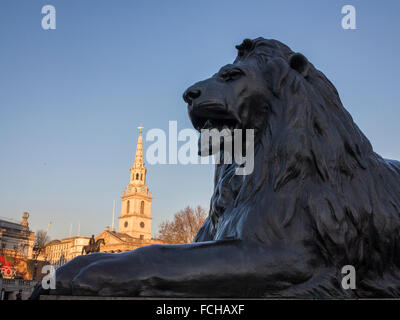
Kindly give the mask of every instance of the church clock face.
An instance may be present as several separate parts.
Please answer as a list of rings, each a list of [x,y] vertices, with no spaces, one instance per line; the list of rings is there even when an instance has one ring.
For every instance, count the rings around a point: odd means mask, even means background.
[[[146,188],[145,187],[141,187],[141,192],[145,193],[146,192]]]
[[[140,225],[141,228],[144,228],[145,226],[144,222],[141,222]]]

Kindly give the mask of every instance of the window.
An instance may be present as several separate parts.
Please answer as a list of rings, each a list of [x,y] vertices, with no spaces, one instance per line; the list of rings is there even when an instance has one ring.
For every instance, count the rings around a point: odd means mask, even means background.
[[[128,199],[127,203],[127,206],[126,213],[129,213],[130,209],[130,201]]]
[[[143,240],[144,239],[144,235],[140,235],[140,240]]]
[[[128,222],[126,221],[125,220],[124,227],[126,228],[128,226]]]
[[[141,180],[143,180],[143,174],[141,174]]]
[[[139,173],[137,173],[136,176],[136,180],[139,180]]]
[[[141,201],[140,213],[143,214],[144,214],[144,201]]]

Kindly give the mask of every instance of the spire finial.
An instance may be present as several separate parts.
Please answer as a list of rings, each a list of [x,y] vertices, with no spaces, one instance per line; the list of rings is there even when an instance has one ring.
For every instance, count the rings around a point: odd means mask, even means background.
[[[144,166],[143,155],[143,143],[142,132],[143,126],[139,125],[138,128],[140,131],[140,132],[137,143],[135,160],[134,163],[133,167],[142,167]]]

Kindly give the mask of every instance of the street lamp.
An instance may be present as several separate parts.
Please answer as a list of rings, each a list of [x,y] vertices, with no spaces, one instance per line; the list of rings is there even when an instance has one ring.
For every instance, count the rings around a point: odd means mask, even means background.
[[[38,257],[41,251],[41,250],[39,245],[34,245],[33,250],[34,269],[33,280],[37,279],[37,273]]]

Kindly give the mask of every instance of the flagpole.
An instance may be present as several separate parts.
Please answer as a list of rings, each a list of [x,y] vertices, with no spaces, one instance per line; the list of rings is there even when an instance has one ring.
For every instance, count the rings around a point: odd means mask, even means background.
[[[116,204],[114,199],[113,201],[113,211],[112,222],[111,231],[114,231],[114,227],[115,215],[115,206]]]

